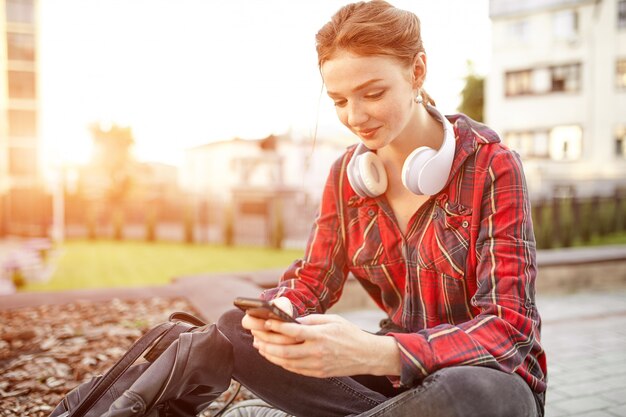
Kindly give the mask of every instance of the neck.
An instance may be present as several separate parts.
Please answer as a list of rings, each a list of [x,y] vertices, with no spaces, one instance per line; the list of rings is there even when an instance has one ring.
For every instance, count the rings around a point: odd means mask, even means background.
[[[400,136],[394,140],[386,147],[378,151],[379,156],[391,164],[386,166],[397,166],[401,168],[409,154],[419,147],[423,146],[427,146],[434,149],[439,149],[443,142],[443,136],[444,132],[442,124],[430,114],[424,105],[416,103],[411,119]]]

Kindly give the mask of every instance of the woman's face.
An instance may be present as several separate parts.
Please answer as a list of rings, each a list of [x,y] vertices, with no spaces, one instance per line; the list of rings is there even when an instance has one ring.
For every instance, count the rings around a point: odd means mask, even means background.
[[[398,137],[408,137],[404,133],[413,119],[415,106],[414,100],[417,89],[412,86],[412,72],[392,58],[384,56],[359,56],[341,50],[337,55],[323,63],[321,67],[322,76],[328,92],[335,105],[337,114],[341,122],[360,138],[368,149],[376,150],[388,145]]]

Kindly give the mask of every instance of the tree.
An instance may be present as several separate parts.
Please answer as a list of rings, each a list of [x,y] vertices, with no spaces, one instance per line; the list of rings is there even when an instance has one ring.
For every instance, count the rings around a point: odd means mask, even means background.
[[[106,200],[112,209],[111,213],[113,222],[114,234],[115,239],[121,239],[123,234],[124,212],[124,204],[130,194],[135,163],[131,154],[131,149],[134,143],[132,128],[119,126],[114,124],[105,128],[96,122],[89,127],[94,143],[94,151],[92,163],[92,167],[95,171],[96,176],[102,178],[106,184],[105,195]]]
[[[472,61],[468,59],[467,64],[467,70],[468,72],[465,78],[466,85],[461,92],[461,103],[458,109],[460,112],[465,114],[478,122],[483,122],[484,96],[484,78],[475,73],[474,65]]]

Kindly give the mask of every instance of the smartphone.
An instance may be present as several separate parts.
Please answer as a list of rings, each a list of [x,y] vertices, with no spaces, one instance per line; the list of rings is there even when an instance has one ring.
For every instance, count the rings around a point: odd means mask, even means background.
[[[299,323],[295,319],[277,307],[264,300],[252,298],[239,297],[234,300],[234,305],[254,317],[265,319],[275,319],[287,322]]]

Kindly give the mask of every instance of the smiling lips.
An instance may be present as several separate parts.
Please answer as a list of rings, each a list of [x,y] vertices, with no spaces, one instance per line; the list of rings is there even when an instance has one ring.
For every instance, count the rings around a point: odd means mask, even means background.
[[[358,131],[358,135],[362,137],[364,139],[371,139],[376,133],[380,128],[381,127],[376,127],[378,128],[366,129],[360,130]]]

